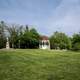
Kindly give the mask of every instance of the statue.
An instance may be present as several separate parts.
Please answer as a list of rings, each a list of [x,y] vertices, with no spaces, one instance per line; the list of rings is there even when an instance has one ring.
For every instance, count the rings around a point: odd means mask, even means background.
[[[6,48],[6,49],[10,49],[9,42],[9,40],[7,36]]]

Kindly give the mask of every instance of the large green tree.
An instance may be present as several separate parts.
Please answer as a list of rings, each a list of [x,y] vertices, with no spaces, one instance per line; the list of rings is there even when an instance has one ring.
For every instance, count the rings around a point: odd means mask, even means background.
[[[70,49],[71,47],[71,41],[67,35],[65,33],[59,32],[55,31],[57,32],[53,32],[55,33],[50,37],[50,42],[52,50],[53,49]]]
[[[74,34],[72,40],[72,49],[75,50],[80,50],[80,33],[76,34]]]
[[[23,48],[38,48],[39,46],[39,35],[37,31],[35,30],[37,29],[31,28],[29,31],[27,27],[24,33],[24,35],[23,33],[20,37],[20,47]]]

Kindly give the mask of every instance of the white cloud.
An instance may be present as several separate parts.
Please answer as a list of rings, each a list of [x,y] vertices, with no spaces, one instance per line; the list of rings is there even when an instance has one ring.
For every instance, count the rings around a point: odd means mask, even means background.
[[[80,4],[79,0],[62,0],[61,4],[58,6],[52,14],[50,18],[49,18],[47,22],[48,24],[47,30],[48,29],[50,33],[56,30],[62,31],[67,33],[67,34],[71,35],[76,32],[79,32],[80,30]]]
[[[55,31],[57,30],[65,32],[70,35],[76,32],[79,32],[80,30],[80,0],[59,0],[61,1],[57,0],[23,0],[25,1],[19,0],[15,0],[13,1],[9,0],[4,1],[6,0],[2,0],[2,3],[0,3],[0,20],[2,20],[14,23],[14,22],[22,24],[27,24],[36,25],[36,27],[41,34],[44,33],[42,34],[47,34],[49,35]],[[5,2],[7,1],[7,3]]]

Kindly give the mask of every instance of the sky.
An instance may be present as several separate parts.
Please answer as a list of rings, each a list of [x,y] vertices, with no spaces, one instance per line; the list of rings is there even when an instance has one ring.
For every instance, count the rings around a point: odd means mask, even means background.
[[[10,24],[14,23],[23,25],[27,25],[32,26],[37,29],[39,33],[43,35],[47,35],[49,36],[53,34],[53,32],[57,31],[64,32],[68,35],[70,36],[74,34],[75,33],[76,33],[80,32],[80,0],[0,0],[0,21],[5,21],[6,23],[10,23]]]

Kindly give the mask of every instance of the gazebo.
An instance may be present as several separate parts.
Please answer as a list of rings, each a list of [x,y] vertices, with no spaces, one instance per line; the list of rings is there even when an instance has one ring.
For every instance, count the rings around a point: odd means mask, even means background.
[[[48,37],[46,36],[41,36],[39,46],[40,49],[50,49],[50,42]]]

